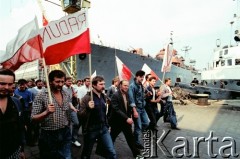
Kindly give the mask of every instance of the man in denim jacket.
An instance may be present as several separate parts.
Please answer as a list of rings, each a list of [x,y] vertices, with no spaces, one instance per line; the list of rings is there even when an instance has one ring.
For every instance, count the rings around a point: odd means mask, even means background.
[[[144,107],[145,107],[145,101],[144,96],[145,96],[144,92],[144,88],[142,84],[142,82],[144,78],[145,72],[141,70],[140,70],[136,72],[134,82],[130,85],[128,93],[129,93],[130,106],[134,107],[133,108],[134,126],[134,133],[135,141],[137,148],[141,149],[145,149],[144,148],[140,140],[141,136],[141,132],[148,127],[149,123],[148,115],[147,114]]]

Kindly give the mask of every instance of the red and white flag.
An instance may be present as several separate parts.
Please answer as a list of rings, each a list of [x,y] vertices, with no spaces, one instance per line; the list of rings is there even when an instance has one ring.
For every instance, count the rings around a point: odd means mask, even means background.
[[[18,69],[20,66],[26,62],[30,62],[35,60],[41,58],[42,53],[42,49],[40,37],[38,33],[38,27],[37,18],[35,17],[36,18],[19,29],[18,34],[15,38],[8,43],[6,49],[6,53],[0,55],[0,62],[4,68],[6,68],[14,70]]]
[[[130,80],[131,78],[131,72],[129,68],[124,64],[123,63],[117,56],[115,56],[116,60],[116,61],[118,72],[119,77],[120,81],[123,80]]]
[[[88,14],[87,10],[83,10],[72,14],[70,14],[56,21],[52,21],[46,26],[40,30],[40,35],[42,39],[43,47],[43,55],[45,59],[47,65],[50,65],[59,63],[63,61],[73,55],[87,53],[88,55],[91,51],[90,44],[90,39],[88,21]]]
[[[150,74],[152,74],[150,75],[156,77],[157,81],[158,80],[160,79],[154,71],[153,71],[145,62],[142,68],[142,69],[145,73],[145,75]],[[146,81],[146,80],[144,77],[143,83],[147,82]]]
[[[170,72],[171,70],[172,61],[173,53],[173,46],[170,44],[169,43],[166,47],[164,56],[162,65],[161,72]]]

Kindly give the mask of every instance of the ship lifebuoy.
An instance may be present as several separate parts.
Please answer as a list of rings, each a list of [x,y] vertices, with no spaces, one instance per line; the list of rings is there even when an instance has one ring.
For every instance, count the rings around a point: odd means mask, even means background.
[[[86,54],[79,54],[79,58],[80,60],[84,60],[86,58]]]

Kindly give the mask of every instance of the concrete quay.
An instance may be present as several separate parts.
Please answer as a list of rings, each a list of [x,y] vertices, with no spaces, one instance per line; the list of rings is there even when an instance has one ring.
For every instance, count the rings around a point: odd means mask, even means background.
[[[162,118],[158,122],[159,127],[157,134],[157,138],[151,138],[153,146],[148,152],[152,152],[153,158],[176,158],[177,156],[182,154],[182,158],[198,158],[205,159],[214,157],[217,158],[223,158],[223,155],[230,155],[226,158],[240,158],[240,114],[239,116],[240,101],[215,101],[209,100],[209,105],[203,106],[196,105],[197,101],[187,101],[187,105],[180,105],[180,102],[174,100],[174,105],[178,121],[178,127],[182,130],[171,130],[169,123],[163,123]],[[130,150],[122,133],[120,134],[116,141],[115,146],[119,159],[129,159],[133,158]],[[25,150],[26,158],[29,159],[35,159],[39,158],[39,152],[37,146],[32,147],[26,146]],[[82,148],[72,146],[72,153],[73,159],[80,159]],[[90,158],[97,159],[101,159],[103,158],[95,154],[96,143],[95,145]],[[80,142],[83,143],[82,136],[80,133]],[[147,155],[149,159],[151,155]],[[165,134],[169,131],[168,135]]]

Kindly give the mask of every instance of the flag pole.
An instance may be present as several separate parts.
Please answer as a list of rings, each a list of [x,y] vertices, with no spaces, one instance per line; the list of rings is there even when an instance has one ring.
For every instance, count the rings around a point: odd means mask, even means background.
[[[45,58],[41,59],[43,60],[44,71],[45,77],[47,88],[49,99],[49,103],[52,104],[53,104],[53,101],[51,93],[49,81],[47,72],[47,68],[45,60]],[[55,116],[53,112],[53,118],[54,124],[56,120],[55,121]]]
[[[47,88],[48,93],[49,97],[49,101],[52,105],[53,102],[51,94],[50,86],[47,72],[47,70],[46,66],[47,68],[45,60],[43,57],[43,61],[44,71],[45,77]]]
[[[92,67],[91,62],[91,52],[89,55],[89,74],[90,76],[88,77],[91,77],[92,73],[92,69],[91,65]],[[92,78],[90,78],[90,91],[91,100],[93,100],[93,96],[92,87]]]
[[[37,40],[39,41],[39,45],[42,47],[40,47],[42,55],[43,65],[44,72],[46,81],[47,88],[49,99],[49,103],[52,104],[53,102],[51,94],[50,86],[49,83],[47,71],[45,59],[43,56],[43,54],[42,43],[40,41],[42,40]],[[35,21],[38,31],[39,29],[39,27],[36,15],[35,17]],[[53,120],[55,124],[55,116],[53,112]],[[40,38],[40,36],[37,37]]]
[[[163,75],[162,79],[164,80],[166,72],[165,70],[163,73]],[[163,82],[162,81],[162,83],[163,83]],[[161,86],[161,85],[160,84],[160,86]]]

